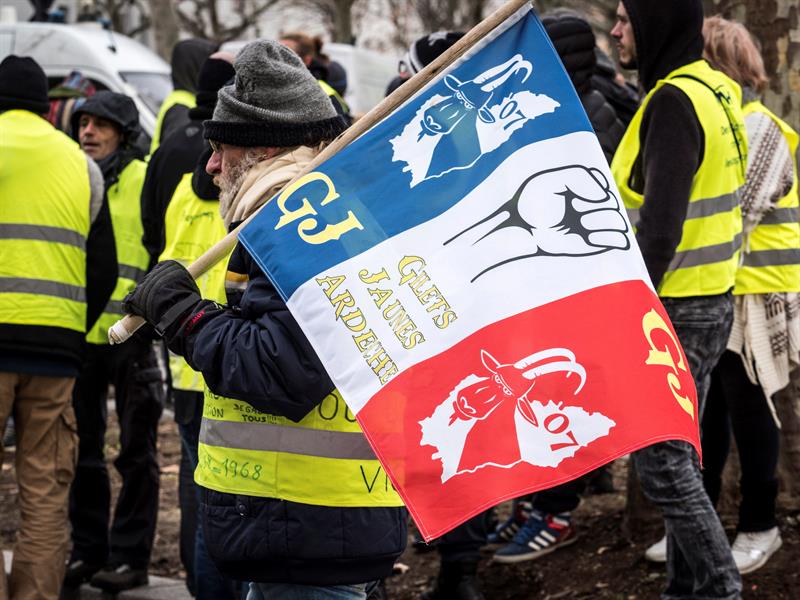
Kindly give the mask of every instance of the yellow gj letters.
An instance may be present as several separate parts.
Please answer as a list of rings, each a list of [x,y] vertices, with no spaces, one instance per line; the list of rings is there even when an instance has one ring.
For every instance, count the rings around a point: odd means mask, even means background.
[[[678,374],[679,370],[687,373],[689,372],[680,349],[680,346],[662,317],[653,309],[644,315],[642,322],[643,331],[651,350],[644,364],[651,365],[667,366],[673,371],[667,374],[667,383],[675,399],[681,407],[694,419],[694,406],[691,400],[686,396],[681,394],[682,390]],[[655,346],[652,337],[654,331],[660,331],[666,334],[672,344],[672,353],[667,345],[662,349]],[[677,364],[673,358],[677,356]]]
[[[313,172],[302,177],[282,191],[277,201],[282,214],[274,229],[277,230],[288,224],[303,218],[297,226],[297,233],[304,241],[310,244],[321,244],[332,240],[336,240],[349,231],[355,229],[364,230],[362,225],[352,211],[348,211],[347,216],[344,220],[334,224],[327,224],[323,230],[316,233],[310,233],[319,226],[319,221],[315,218],[318,214],[307,197],[303,197],[301,205],[295,209],[289,209],[286,205],[289,198],[298,190],[307,184],[317,181],[322,181],[327,187],[327,193],[319,205],[324,206],[340,197],[336,191],[333,183],[327,175],[319,172]]]

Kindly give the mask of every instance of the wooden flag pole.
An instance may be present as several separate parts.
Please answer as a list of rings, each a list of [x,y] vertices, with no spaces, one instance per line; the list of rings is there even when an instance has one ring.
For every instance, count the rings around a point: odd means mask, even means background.
[[[467,33],[450,48],[417,74],[402,85],[323,149],[285,188],[316,168],[386,117],[438,75],[443,70],[522,7],[531,0],[510,0]],[[225,236],[189,266],[188,271],[194,278],[198,278],[229,254],[237,242],[239,233],[258,213],[267,204],[265,203],[237,227]],[[124,342],[139,328],[146,322],[142,317],[128,314],[109,328],[108,337],[110,344],[119,344]]]

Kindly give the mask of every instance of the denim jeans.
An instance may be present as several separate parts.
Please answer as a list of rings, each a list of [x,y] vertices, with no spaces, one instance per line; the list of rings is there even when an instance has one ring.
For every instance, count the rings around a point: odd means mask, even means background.
[[[296,584],[251,582],[249,592],[245,600],[365,600],[377,585],[377,582],[348,585],[314,586]]]
[[[645,495],[661,509],[664,518],[667,538],[667,586],[662,598],[669,600],[737,599],[741,597],[741,580],[733,559],[725,532],[704,487],[696,453],[688,443],[681,441],[668,441],[649,446],[632,455]],[[709,387],[711,373],[725,349],[732,324],[733,308],[731,294],[692,298],[663,298],[663,303],[685,352],[696,385],[700,412]]]

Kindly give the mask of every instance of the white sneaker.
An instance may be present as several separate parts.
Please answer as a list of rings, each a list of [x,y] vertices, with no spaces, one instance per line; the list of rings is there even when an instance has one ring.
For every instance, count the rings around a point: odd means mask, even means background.
[[[731,548],[735,563],[741,574],[748,574],[762,567],[781,546],[782,542],[778,527],[760,532],[739,533],[736,538]]]
[[[657,563],[665,563],[667,559],[667,540],[665,536],[645,550],[645,558],[649,561]]]

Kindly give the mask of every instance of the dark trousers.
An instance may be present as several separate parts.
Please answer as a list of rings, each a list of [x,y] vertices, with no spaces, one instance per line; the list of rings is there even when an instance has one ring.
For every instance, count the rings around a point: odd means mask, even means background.
[[[437,548],[443,562],[473,562],[477,563],[480,557],[480,547],[486,544],[487,535],[493,529],[494,517],[493,508],[479,514],[445,534],[438,539]]]
[[[667,541],[667,580],[663,600],[733,600],[741,597],[742,584],[722,525],[704,488],[696,453],[687,442],[672,440],[655,444],[633,453],[632,457],[644,494],[663,512]],[[702,407],[709,385],[710,375],[726,347],[733,319],[732,295],[725,295],[693,298],[666,298],[662,300],[685,354],[696,386],[698,401]]]
[[[584,491],[590,475],[586,475],[553,488],[550,488],[534,494],[532,504],[534,509],[546,514],[557,514],[565,512],[569,512],[577,508],[580,502],[580,496]]]
[[[730,447],[730,434],[732,428],[736,443],[741,467],[739,521],[738,530],[744,532],[764,531],[776,526],[775,510],[778,487],[776,472],[779,452],[779,432],[761,387],[752,383],[748,377],[740,356],[734,352],[726,351],[712,374],[711,385],[702,422],[702,441],[704,457],[704,483],[711,501],[716,505],[720,495],[723,471]]]
[[[179,545],[181,560],[187,574],[187,587],[198,600],[233,600],[237,597],[234,591],[236,584],[222,575],[209,556],[198,517],[200,494],[199,486],[194,483],[194,474],[198,461],[198,447],[203,407],[203,394],[199,392],[174,390],[175,417],[181,437],[181,459],[179,475],[179,501],[181,513]]]
[[[73,402],[78,425],[79,445],[78,463],[70,494],[69,514],[72,527],[72,559],[101,564],[129,564],[134,568],[146,568],[149,563],[156,525],[159,495],[159,470],[156,445],[158,422],[163,408],[164,385],[153,347],[149,341],[133,339],[119,346],[89,345],[82,371],[76,383]],[[123,480],[109,533],[110,485],[104,454],[109,382],[114,385],[116,410],[120,427],[119,454],[113,464]]]

